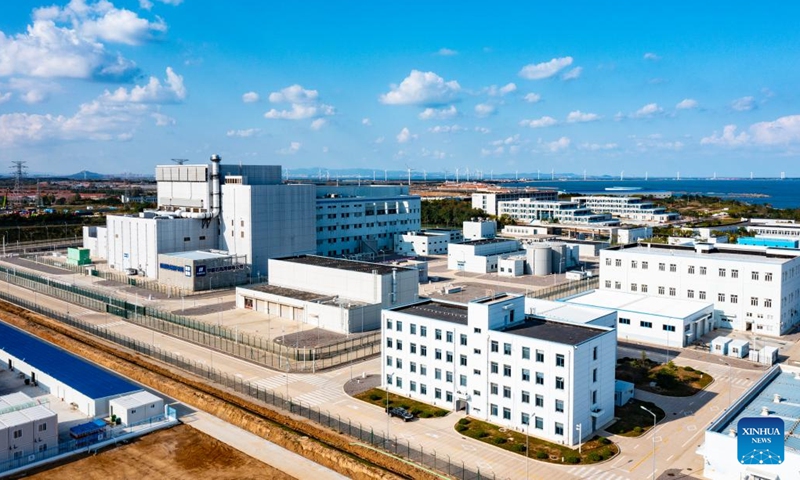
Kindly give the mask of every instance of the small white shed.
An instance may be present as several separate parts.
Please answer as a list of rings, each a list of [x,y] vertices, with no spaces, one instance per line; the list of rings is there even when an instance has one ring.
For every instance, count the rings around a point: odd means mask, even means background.
[[[619,380],[615,380],[615,405],[620,407],[625,405],[634,395],[634,384],[629,382]]]
[[[164,403],[163,399],[147,391],[141,391],[135,393],[118,397],[109,401],[110,415],[116,415],[124,425],[131,425],[139,423],[160,415],[164,414]]]
[[[717,355],[728,355],[729,347],[730,342],[731,344],[732,339],[725,337],[716,337],[711,342],[711,353]]]
[[[731,340],[728,346],[728,351],[727,355],[733,357],[740,358],[744,358],[748,356],[749,348],[749,341],[741,339]]]

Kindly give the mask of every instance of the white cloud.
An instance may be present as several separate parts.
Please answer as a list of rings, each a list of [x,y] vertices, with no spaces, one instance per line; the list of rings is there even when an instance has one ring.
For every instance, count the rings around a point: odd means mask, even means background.
[[[523,78],[530,80],[535,80],[548,78],[556,74],[563,69],[569,66],[573,63],[573,58],[569,56],[565,57],[559,58],[554,58],[547,62],[536,64],[530,64],[525,66],[520,70],[519,75]]]
[[[396,137],[398,143],[406,143],[409,141],[417,138],[417,134],[411,134],[408,128],[404,127]]]
[[[727,146],[731,147],[744,145],[765,146],[786,145],[800,143],[800,115],[792,115],[779,118],[773,121],[755,123],[749,127],[749,133],[742,131],[737,133],[737,128],[734,124],[725,126],[721,135],[716,132],[711,136],[701,139],[701,144]]]
[[[385,141],[385,137],[383,136],[379,136],[381,137],[377,137],[374,141],[375,144],[380,144],[384,142]]]
[[[327,120],[323,118],[317,118],[311,122],[310,127],[313,130],[319,130],[327,124]]]
[[[28,104],[35,104],[40,103],[48,99],[52,93],[59,92],[61,89],[57,83],[38,80],[31,78],[10,78],[7,85],[8,89],[16,93],[17,98]]]
[[[746,96],[735,100],[732,103],[730,107],[737,111],[749,111],[755,109],[756,105],[754,97],[750,96]]]
[[[454,50],[447,48],[442,48],[437,51],[437,55],[444,56],[454,56],[458,54],[458,52]]]
[[[581,67],[576,67],[561,75],[562,80],[573,80],[579,78],[582,72],[583,68]]]
[[[324,105],[325,110],[320,110],[315,106],[311,105],[293,104],[291,110],[283,110],[271,109],[264,114],[264,117],[268,119],[276,119],[301,120],[316,117],[320,115],[332,115],[333,113],[332,107]]]
[[[176,120],[173,118],[161,113],[155,112],[150,115],[156,120],[156,126],[167,126],[176,124]]]
[[[520,134],[515,134],[515,135],[501,139],[491,142],[491,146],[499,146],[520,145]]]
[[[284,155],[293,155],[297,153],[302,147],[302,143],[298,142],[291,142],[289,147],[286,147],[276,151],[277,154]]]
[[[363,118],[361,122],[363,126],[371,126],[372,124],[372,122],[370,118]]]
[[[491,133],[491,129],[490,129],[486,127],[477,126],[472,129],[476,132],[480,133],[485,134]]]
[[[490,96],[504,96],[517,90],[516,84],[509,82],[511,83],[499,87],[495,85],[490,85],[492,86],[486,88],[486,93]]]
[[[152,8],[153,4],[151,0],[139,0],[140,7],[145,10],[149,10]],[[184,0],[156,0],[161,3],[174,6],[180,5]]]
[[[259,94],[253,91],[249,91],[242,95],[242,101],[245,103],[253,103],[258,102],[260,98]]]
[[[613,150],[618,148],[618,143],[607,143],[603,144],[593,143],[583,143],[577,148],[584,150],[594,151]]]
[[[644,54],[643,59],[647,60],[656,61],[660,60],[661,58],[660,56],[652,52],[648,52]]]
[[[488,116],[493,114],[496,110],[495,106],[488,104],[483,103],[477,104],[474,108],[475,112],[479,117],[483,117]]]
[[[737,129],[736,125],[728,125],[723,128],[723,135],[718,135],[716,131],[712,136],[702,138],[700,143],[703,145],[715,145],[736,146],[746,144],[749,140],[749,135],[745,132],[741,132],[737,134]]]
[[[312,103],[316,101],[318,97],[318,90],[308,90],[297,84],[294,84],[279,91],[270,93],[269,97],[269,101],[273,103],[299,103],[303,104]]]
[[[531,120],[525,119],[520,122],[520,126],[534,128],[542,128],[551,126],[557,124],[558,122],[555,118],[548,116],[543,116],[542,118],[536,119]]]
[[[528,93],[523,97],[526,102],[531,103],[538,103],[541,99],[541,95],[536,93]]]
[[[655,103],[652,103],[645,105],[634,113],[631,117],[638,118],[645,118],[654,116],[663,112],[663,109]]]
[[[112,93],[106,90],[103,96],[105,100],[116,102],[145,103],[174,103],[179,102],[185,99],[187,94],[183,81],[183,77],[175,73],[171,67],[167,67],[166,72],[166,78],[163,84],[157,77],[150,77],[149,82],[143,86],[136,86],[129,90],[123,87],[119,88]]]
[[[233,137],[246,138],[251,137],[259,133],[261,129],[255,128],[250,128],[248,129],[232,130],[228,130],[226,134],[229,137]]]
[[[569,148],[571,141],[568,137],[560,137],[559,139],[552,142],[545,142],[544,144],[545,148],[551,152],[558,152]]]
[[[11,99],[12,94],[11,92],[8,92],[4,93],[0,93],[0,104],[2,104],[6,102]]]
[[[453,125],[439,125],[429,128],[427,132],[434,133],[455,133],[462,132],[468,129],[455,124]]]
[[[424,72],[413,70],[398,86],[393,86],[389,92],[380,96],[380,101],[385,104],[392,105],[430,105],[446,103],[454,98],[461,88],[457,81],[447,81],[433,72]]]
[[[569,113],[566,120],[569,123],[579,123],[595,121],[601,118],[598,114],[592,113],[585,113],[577,110]]]
[[[698,107],[698,103],[697,101],[693,99],[687,98],[678,103],[675,108],[679,110],[683,110],[694,109]]]
[[[447,156],[445,152],[437,149],[431,151],[425,148],[421,148],[420,156],[435,159],[443,159]]]
[[[458,113],[456,107],[452,105],[448,107],[439,109],[431,108],[427,108],[421,112],[418,116],[421,120],[438,119],[449,119],[455,117]]]
[[[83,20],[79,27],[82,34],[90,38],[100,39],[109,42],[130,45],[139,45],[152,38],[154,32],[166,32],[167,28],[165,23],[161,20],[151,22],[140,17],[135,13],[128,10],[112,8],[101,17]],[[102,5],[102,1],[95,5]]]

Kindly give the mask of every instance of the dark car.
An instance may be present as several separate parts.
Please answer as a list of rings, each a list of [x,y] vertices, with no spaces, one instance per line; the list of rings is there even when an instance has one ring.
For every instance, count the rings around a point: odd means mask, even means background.
[[[400,418],[405,422],[409,422],[407,421],[413,420],[414,416],[412,413],[405,409],[400,407],[393,407],[388,409],[388,415],[391,417],[396,417]]]

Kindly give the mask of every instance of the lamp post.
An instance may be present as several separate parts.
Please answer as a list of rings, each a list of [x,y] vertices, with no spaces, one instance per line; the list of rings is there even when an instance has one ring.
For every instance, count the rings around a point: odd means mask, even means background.
[[[655,432],[657,420],[656,414],[651,411],[644,406],[640,405],[641,408],[649,413],[653,416],[654,422],[652,437],[653,441],[653,447],[652,454],[653,458],[652,467],[652,480],[655,480],[656,470],[655,444]]]
[[[728,397],[729,403],[728,408],[730,408],[731,404],[732,379],[732,365],[729,363],[721,359],[719,359],[720,362],[728,366],[729,370],[728,376],[729,378],[729,388]]]
[[[580,423],[575,427],[578,432],[579,450],[579,456],[582,455],[582,424]]]
[[[389,438],[389,434],[391,415],[389,415],[389,390],[391,383],[393,379],[393,374],[386,374],[386,404],[387,424],[387,428],[386,433],[387,449],[388,447]]]

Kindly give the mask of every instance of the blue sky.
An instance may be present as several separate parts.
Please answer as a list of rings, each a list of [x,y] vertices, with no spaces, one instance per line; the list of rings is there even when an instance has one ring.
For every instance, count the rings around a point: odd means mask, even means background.
[[[213,152],[233,163],[282,164],[287,168],[424,170],[430,174],[482,171],[485,178],[502,173],[548,171],[599,174],[686,176],[780,175],[800,176],[800,28],[800,5],[795,2],[672,3],[616,2],[613,11],[594,2],[520,2],[494,5],[483,2],[294,2],[216,2],[193,0],[72,1],[68,2],[4,2],[0,10],[0,164],[27,159],[30,172],[69,173],[84,169],[105,173],[152,173],[154,166],[178,157],[204,163]]]

